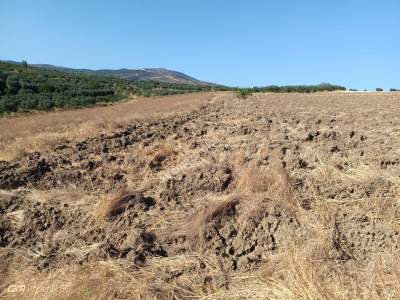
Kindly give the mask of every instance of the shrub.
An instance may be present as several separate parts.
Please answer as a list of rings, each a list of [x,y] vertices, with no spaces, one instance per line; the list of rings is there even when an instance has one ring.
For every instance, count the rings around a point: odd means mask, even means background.
[[[377,93],[378,92],[382,92],[384,90],[381,88],[376,88]]]
[[[252,95],[252,89],[237,89],[236,91],[236,95],[239,99],[240,98],[244,99]]]

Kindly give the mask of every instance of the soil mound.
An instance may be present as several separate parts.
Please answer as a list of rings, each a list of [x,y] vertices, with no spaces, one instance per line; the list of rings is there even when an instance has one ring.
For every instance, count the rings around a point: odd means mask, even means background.
[[[264,260],[272,253],[290,242],[300,228],[300,224],[292,210],[283,204],[278,204],[268,199],[251,199],[235,195],[227,200],[207,208],[203,211],[188,219],[193,221],[188,224],[176,234],[172,234],[173,238],[167,237],[169,245],[168,252],[172,254],[182,253],[189,249],[202,252],[206,255],[219,257],[224,269],[229,270],[245,269],[258,264]]]
[[[400,250],[400,231],[392,225],[383,222],[361,214],[347,213],[349,214],[343,214],[338,218],[337,227],[339,241],[345,250],[349,258],[361,260],[370,259],[373,255],[388,251],[396,253]]]

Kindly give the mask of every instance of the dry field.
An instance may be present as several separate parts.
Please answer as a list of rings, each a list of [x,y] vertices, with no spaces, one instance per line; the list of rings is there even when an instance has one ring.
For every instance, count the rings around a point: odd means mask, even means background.
[[[176,114],[190,111],[207,103],[213,97],[213,93],[204,93],[200,94],[180,95],[160,97],[133,99],[129,101],[108,106],[47,113],[40,113],[33,115],[5,118],[0,118],[0,160],[9,160],[14,158],[26,151],[32,152],[36,151],[51,150],[54,146],[67,141],[78,140],[120,129],[126,127],[129,122],[136,120],[165,117],[171,114]]]
[[[232,93],[210,93],[134,101],[107,107],[55,113],[0,120],[0,203],[0,298],[9,299],[335,299],[399,299],[400,293],[400,93],[337,93],[309,94],[255,94],[247,99],[237,99]]]

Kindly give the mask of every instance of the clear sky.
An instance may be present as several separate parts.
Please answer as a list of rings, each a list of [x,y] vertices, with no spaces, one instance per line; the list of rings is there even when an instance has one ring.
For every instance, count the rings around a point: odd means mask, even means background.
[[[162,67],[184,72],[199,79],[234,86],[247,86],[277,84],[309,84],[328,82],[344,85],[349,88],[400,88],[400,0],[277,0],[273,1],[263,0],[115,0],[0,0],[0,59],[26,60],[30,63],[44,63],[81,68],[123,68]]]

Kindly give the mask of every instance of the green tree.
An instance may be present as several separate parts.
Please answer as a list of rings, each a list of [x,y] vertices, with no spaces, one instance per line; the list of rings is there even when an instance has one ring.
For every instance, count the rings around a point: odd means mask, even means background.
[[[11,76],[8,76],[6,82],[6,92],[9,94],[17,94],[21,86],[19,82],[19,77],[15,75]]]
[[[0,71],[0,95],[5,94],[6,86],[6,81],[7,77],[4,73]]]
[[[28,68],[28,64],[26,60],[22,60],[22,62],[21,63],[23,68],[26,69]]]

